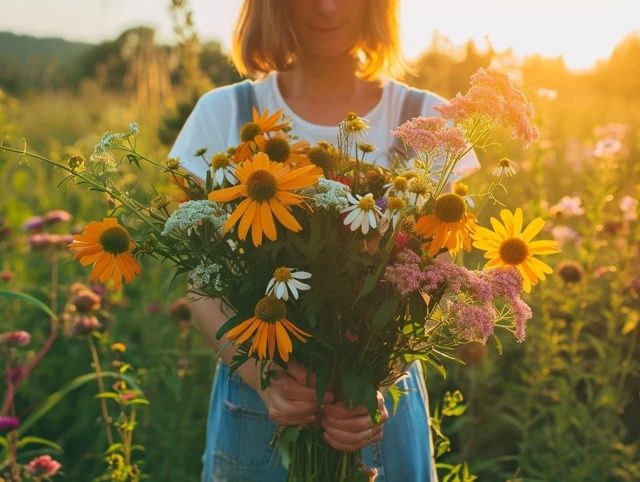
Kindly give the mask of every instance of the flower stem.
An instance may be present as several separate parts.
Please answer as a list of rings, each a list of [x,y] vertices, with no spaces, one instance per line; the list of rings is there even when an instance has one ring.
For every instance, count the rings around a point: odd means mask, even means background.
[[[99,393],[105,393],[104,384],[98,352],[91,334],[87,338],[92,357],[94,369],[96,373],[99,390]],[[101,415],[105,424],[107,440],[110,448],[113,445],[114,441],[110,426],[111,420],[109,416],[106,404],[106,398],[100,398]]]

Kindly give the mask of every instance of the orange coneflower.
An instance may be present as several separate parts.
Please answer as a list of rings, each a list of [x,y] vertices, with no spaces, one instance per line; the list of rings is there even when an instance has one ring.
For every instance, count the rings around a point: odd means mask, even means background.
[[[289,332],[304,344],[311,335],[305,332],[286,319],[286,306],[285,302],[272,296],[265,296],[255,305],[254,316],[242,322],[227,333],[227,338],[234,341],[235,345],[240,345],[251,338],[255,334],[254,338],[249,350],[249,356],[256,350],[260,360],[267,357],[267,351],[270,359],[274,359],[276,346],[282,360],[286,363],[293,348]]]
[[[74,252],[74,256],[79,259],[82,265],[94,264],[90,278],[104,283],[112,279],[116,290],[120,288],[122,276],[128,284],[142,269],[130,252],[135,245],[126,229],[120,225],[115,218],[106,218],[102,221],[92,221],[82,233],[73,237],[73,242],[68,246]]]
[[[241,240],[245,240],[250,226],[254,246],[259,246],[262,242],[263,232],[270,241],[278,238],[273,216],[286,228],[295,232],[300,231],[302,227],[291,213],[289,206],[302,204],[303,197],[290,191],[301,189],[315,184],[321,174],[321,170],[313,164],[291,170],[287,165],[272,162],[265,153],[258,153],[251,159],[244,162],[237,167],[236,176],[240,183],[235,186],[211,192],[208,199],[219,202],[226,202],[245,196],[223,226],[226,233],[239,221],[238,235]]]
[[[525,292],[530,292],[532,286],[545,278],[545,274],[553,273],[551,267],[532,255],[543,255],[556,253],[560,251],[555,240],[532,240],[540,231],[544,225],[544,219],[537,217],[522,232],[523,222],[523,211],[518,207],[514,213],[506,209],[501,210],[500,215],[504,224],[492,216],[490,220],[494,231],[478,226],[472,236],[474,240],[473,246],[486,252],[484,257],[491,260],[486,263],[485,268],[490,268],[504,266],[515,266],[523,277]]]
[[[462,197],[454,193],[447,193],[441,195],[437,198],[433,207],[433,212],[428,215],[420,217],[415,224],[415,232],[423,236],[434,238],[426,244],[428,248],[427,254],[432,257],[436,255],[442,247],[446,247],[454,256],[462,246],[469,252],[471,245],[470,232],[475,228],[475,215],[466,211],[466,203]]]
[[[266,139],[264,133],[278,131],[287,126],[286,122],[278,124],[278,120],[282,117],[282,110],[278,110],[273,114],[269,116],[268,109],[261,113],[253,106],[253,117],[252,121],[245,124],[241,127],[240,134],[241,141],[234,153],[234,160],[239,163],[249,158],[253,151],[261,148]]]
[[[292,144],[289,143],[289,138],[285,133],[281,131],[270,137],[265,139],[260,147],[260,151],[266,153],[272,161],[286,164],[292,167],[301,167],[305,165],[309,165],[311,162],[306,154],[310,147],[308,142],[303,140],[298,141]]]

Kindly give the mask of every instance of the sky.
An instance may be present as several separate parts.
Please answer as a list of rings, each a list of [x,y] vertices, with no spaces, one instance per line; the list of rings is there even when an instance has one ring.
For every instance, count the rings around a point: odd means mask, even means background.
[[[404,49],[409,59],[414,58],[430,44],[435,29],[458,45],[471,38],[482,48],[486,47],[488,38],[495,49],[500,51],[512,48],[518,56],[538,53],[548,56],[563,56],[570,68],[583,69],[592,66],[596,60],[608,57],[616,44],[631,32],[640,32],[640,0],[401,0],[401,24]],[[128,27],[143,25],[154,27],[161,41],[172,42],[173,36],[167,0],[0,0],[0,30],[42,36],[57,36],[72,40],[97,42],[115,37]],[[240,0],[189,0],[195,15],[197,29],[203,39],[217,39],[228,45]]]

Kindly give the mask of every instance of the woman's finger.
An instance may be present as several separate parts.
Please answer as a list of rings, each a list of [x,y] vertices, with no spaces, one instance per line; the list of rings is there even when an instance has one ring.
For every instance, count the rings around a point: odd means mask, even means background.
[[[334,417],[325,411],[323,415],[322,424],[324,428],[331,427],[347,432],[356,433],[363,432],[371,428],[373,425],[371,418],[368,414],[349,418],[338,418]]]
[[[327,414],[334,418],[342,419],[346,419],[356,417],[362,415],[368,414],[367,409],[361,405],[354,408],[350,408],[342,402],[334,403],[325,404],[324,409]]]

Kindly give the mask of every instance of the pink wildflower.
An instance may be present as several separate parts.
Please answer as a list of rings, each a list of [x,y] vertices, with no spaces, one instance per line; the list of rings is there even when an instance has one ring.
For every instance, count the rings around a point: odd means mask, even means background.
[[[502,125],[510,130],[513,138],[517,138],[521,140],[525,148],[538,138],[538,130],[530,123],[534,113],[533,105],[529,103],[523,93],[515,88],[507,76],[493,69],[479,69],[471,78],[471,86],[465,95],[457,94],[449,104],[439,105],[433,108],[440,113],[443,118],[457,123],[461,123],[471,118],[478,117],[484,118],[498,125]]]
[[[0,345],[2,344],[15,347],[24,347],[30,344],[31,340],[31,335],[27,332],[22,330],[13,331],[7,332],[0,334]]]
[[[638,219],[638,200],[628,195],[627,195],[622,198],[619,205],[620,209],[623,213],[623,219],[626,221],[633,221]]]
[[[52,224],[62,222],[68,222],[72,219],[72,215],[68,212],[63,210],[54,210],[47,212],[44,216],[44,222],[47,224]]]
[[[448,306],[453,317],[453,330],[465,341],[479,341],[486,343],[487,339],[493,334],[494,328],[494,321],[496,314],[494,307],[489,303],[482,305],[472,305],[464,303],[453,302]]]
[[[26,471],[31,475],[38,477],[51,477],[55,475],[59,471],[62,466],[61,464],[53,459],[48,455],[42,455],[32,460],[26,467]]]
[[[408,145],[418,152],[432,153],[440,150],[455,151],[463,150],[466,146],[466,142],[463,134],[457,127],[447,127],[446,122],[442,117],[418,117],[404,123],[396,130],[392,133],[399,137]]]
[[[532,318],[532,312],[529,306],[519,297],[516,297],[509,300],[509,302],[516,329],[515,337],[518,342],[523,342],[525,338],[526,321]]]
[[[425,278],[425,276],[419,264],[421,260],[419,256],[410,250],[403,250],[397,257],[397,262],[388,266],[385,270],[384,278],[389,282],[397,289],[401,296],[407,296],[411,293],[419,290]]]
[[[555,205],[550,208],[550,214],[555,217],[570,217],[582,215],[585,212],[584,207],[581,206],[581,201],[580,197],[576,196],[563,196]]]

